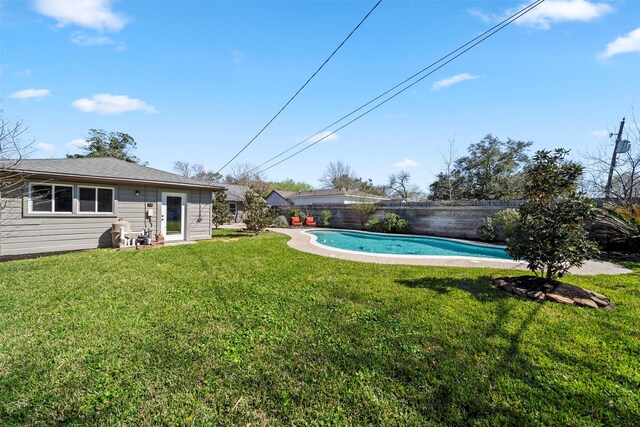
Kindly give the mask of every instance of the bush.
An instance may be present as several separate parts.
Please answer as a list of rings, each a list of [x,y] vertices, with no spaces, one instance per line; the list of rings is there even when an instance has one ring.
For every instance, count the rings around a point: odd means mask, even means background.
[[[382,232],[382,224],[380,219],[375,218],[370,220],[369,220],[365,226],[365,229],[369,231],[376,232]]]
[[[501,227],[507,241],[513,237],[520,217],[517,210],[513,209],[506,209],[498,212],[494,215],[494,224]]]
[[[378,206],[374,203],[354,203],[350,205],[350,209],[353,211],[360,221],[362,228],[366,228],[366,225],[369,218],[376,210]]]
[[[302,210],[297,208],[294,208],[290,210],[290,217],[294,217],[293,216],[297,217],[302,220],[303,219],[305,218],[306,214]]]
[[[496,236],[495,232],[495,228],[492,217],[487,217],[482,219],[482,224],[476,229],[476,233],[477,233],[480,240],[490,242],[494,241]]]
[[[260,231],[274,223],[274,221],[278,214],[278,207],[267,208],[267,204],[261,196],[252,190],[250,190],[245,193],[245,201],[244,203],[246,216],[245,223],[248,230],[256,232]]]
[[[579,165],[565,160],[568,150],[558,149],[553,152],[545,150],[538,151],[525,171],[525,193],[529,201],[518,208],[519,217],[514,234],[508,243],[506,250],[515,260],[527,260],[529,269],[537,275],[542,275],[548,280],[562,276],[573,266],[579,266],[597,252],[597,245],[589,240],[583,224],[594,217],[595,209],[593,202],[577,189],[583,168]]]
[[[216,229],[221,225],[230,222],[233,218],[233,216],[229,210],[229,206],[227,200],[227,196],[225,191],[216,191],[214,194],[214,198],[212,202],[212,223]]]
[[[628,252],[636,252],[640,246],[640,205],[622,205],[618,206],[610,204],[606,205],[598,212],[597,219],[598,224],[604,227],[606,233],[609,238],[607,245],[607,249],[612,249]]]
[[[330,210],[322,210],[321,213],[319,221],[320,221],[320,225],[323,227],[329,227],[330,225],[330,220],[332,215]]]
[[[378,232],[391,233],[404,233],[408,232],[409,226],[408,221],[399,217],[396,213],[388,213],[381,219],[373,219],[369,221],[366,225],[366,229],[370,231]]]
[[[275,220],[274,225],[275,227],[282,228],[287,228],[289,225],[289,223],[285,216],[281,215],[279,215]]]

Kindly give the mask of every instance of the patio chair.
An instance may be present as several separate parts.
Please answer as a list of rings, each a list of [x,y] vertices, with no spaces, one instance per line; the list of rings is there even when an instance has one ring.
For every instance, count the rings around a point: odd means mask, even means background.
[[[291,222],[291,226],[297,227],[301,227],[302,226],[302,222],[300,221],[299,217],[295,216],[291,216],[290,218]]]
[[[311,216],[307,216],[305,219],[305,225],[307,226],[311,226],[315,227],[316,225],[316,223],[313,217]]]

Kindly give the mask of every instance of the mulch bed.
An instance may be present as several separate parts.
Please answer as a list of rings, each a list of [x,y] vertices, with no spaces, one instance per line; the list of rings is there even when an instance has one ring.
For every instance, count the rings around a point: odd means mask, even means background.
[[[550,281],[540,277],[528,276],[518,276],[516,277],[504,277],[493,279],[492,283],[501,290],[508,292],[520,297],[543,301],[547,300],[568,305],[577,305],[583,307],[609,309],[616,308],[611,302],[608,297],[581,287],[557,281]]]

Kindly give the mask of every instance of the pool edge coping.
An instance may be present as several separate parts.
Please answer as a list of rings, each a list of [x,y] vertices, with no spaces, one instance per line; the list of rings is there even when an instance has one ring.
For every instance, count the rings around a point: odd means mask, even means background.
[[[267,229],[288,236],[287,246],[303,252],[325,257],[350,261],[390,265],[438,266],[442,267],[483,268],[529,271],[525,261],[516,262],[516,261],[485,258],[457,257],[449,257],[449,258],[424,255],[418,256],[409,255],[404,257],[399,255],[394,257],[381,254],[373,255],[373,254],[357,252],[353,253],[330,250],[324,246],[311,244],[311,234],[305,233],[308,229],[272,228]],[[597,260],[588,260],[579,268],[572,268],[569,273],[582,276],[601,275],[616,275],[632,273],[632,271],[622,266],[605,261]]]

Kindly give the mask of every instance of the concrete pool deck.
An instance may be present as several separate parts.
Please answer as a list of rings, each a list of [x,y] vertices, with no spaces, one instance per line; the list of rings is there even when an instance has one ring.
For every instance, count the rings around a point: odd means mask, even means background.
[[[301,251],[321,256],[360,262],[383,264],[396,264],[411,265],[491,268],[522,270],[527,270],[527,262],[518,262],[510,260],[488,259],[464,257],[420,256],[373,254],[347,251],[318,245],[311,242],[311,235],[305,234],[303,229],[270,228],[269,230],[289,236],[288,246]],[[579,268],[572,268],[569,273],[577,275],[596,275],[600,274],[613,275],[630,273],[631,270],[609,262],[597,260],[588,260]]]

